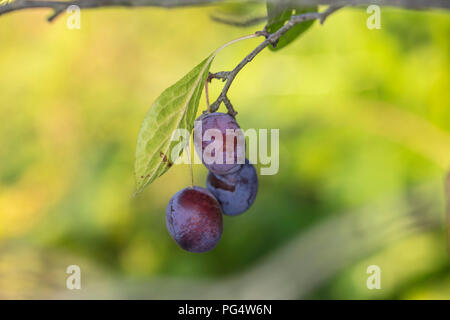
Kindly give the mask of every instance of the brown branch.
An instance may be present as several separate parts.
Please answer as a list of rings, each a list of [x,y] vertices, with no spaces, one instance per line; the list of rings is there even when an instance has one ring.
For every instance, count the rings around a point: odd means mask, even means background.
[[[0,15],[16,11],[28,9],[45,8],[54,10],[54,14],[47,19],[52,22],[58,15],[62,13],[70,6],[75,5],[82,9],[88,9],[106,7],[157,7],[170,8],[179,7],[196,6],[213,4],[223,1],[221,0],[85,0],[63,1],[51,1],[29,0],[15,0],[15,1],[2,6],[0,6]]]
[[[81,9],[88,9],[106,7],[159,7],[168,8],[207,5],[222,3],[228,0],[80,0],[66,1],[16,0],[0,7],[0,15],[21,10],[42,8],[53,9],[54,14],[49,17],[49,21],[53,20],[67,8],[72,5],[76,5]],[[450,0],[377,0],[375,4],[381,5],[392,6],[415,9],[420,8],[439,8],[450,9]],[[287,4],[304,5],[363,5],[374,4],[374,1],[372,0],[268,0],[271,1],[282,1]]]

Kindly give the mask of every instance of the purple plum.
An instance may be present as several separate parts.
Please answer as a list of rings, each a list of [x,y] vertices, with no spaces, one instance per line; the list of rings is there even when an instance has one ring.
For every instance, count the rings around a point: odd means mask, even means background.
[[[245,165],[242,166],[241,169],[233,173],[225,175],[219,175],[209,172],[206,183],[207,187],[220,203],[224,214],[232,216],[238,215],[246,211],[254,203],[258,188],[258,180],[255,167],[247,161]]]
[[[186,188],[176,193],[170,200],[166,210],[166,223],[169,233],[178,245],[185,250],[192,252],[206,252],[212,250],[218,243],[221,237],[223,225],[222,218],[222,213],[220,205],[216,199],[207,189],[195,186]]]
[[[238,171],[245,162],[245,138],[243,133],[236,121],[234,117],[228,114],[215,112],[202,115],[196,120],[194,130],[194,143],[196,151],[205,166],[214,173],[222,175],[232,173]]]

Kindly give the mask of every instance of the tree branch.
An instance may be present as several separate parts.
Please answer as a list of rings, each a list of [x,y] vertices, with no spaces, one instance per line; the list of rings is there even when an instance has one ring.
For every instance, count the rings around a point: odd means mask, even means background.
[[[179,7],[196,6],[213,4],[223,1],[221,0],[86,0],[64,1],[51,1],[29,0],[15,0],[15,1],[0,7],[0,15],[16,11],[27,9],[44,8],[53,9],[55,13],[47,19],[51,21],[55,18],[67,8],[72,5],[76,5],[81,9],[88,9],[106,7],[159,7],[168,8]]]
[[[226,0],[84,0],[60,1],[22,0],[16,0],[0,7],[0,15],[16,11],[28,9],[46,8],[54,10],[54,14],[47,19],[51,21],[55,18],[71,5],[75,5],[82,9],[88,9],[106,7],[159,7],[168,8],[207,5],[229,2]],[[441,8],[450,9],[450,1],[446,0],[377,0],[375,4],[379,5],[394,6],[413,9],[422,8]],[[287,4],[304,5],[363,5],[374,4],[373,0],[268,0],[271,1],[282,1]],[[241,1],[246,3],[246,0]]]
[[[294,26],[300,23],[311,20],[319,20],[322,25],[327,18],[327,17],[344,6],[340,5],[337,5],[335,6],[331,6],[326,10],[322,12],[314,12],[297,15],[292,17],[285,25],[275,32],[271,34],[264,31],[258,31],[259,35],[263,35],[267,38],[249,54],[230,72],[222,72],[210,74],[208,78],[209,81],[214,78],[218,78],[226,81],[226,82],[218,98],[210,107],[211,112],[216,112],[222,102],[226,105],[229,114],[233,116],[237,114],[227,96],[228,91],[232,83],[237,75],[245,65],[252,61],[263,49],[270,45],[276,45],[281,36],[282,36]]]

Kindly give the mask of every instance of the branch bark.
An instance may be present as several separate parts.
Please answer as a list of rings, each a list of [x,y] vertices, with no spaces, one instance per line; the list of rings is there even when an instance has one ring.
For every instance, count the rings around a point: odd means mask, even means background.
[[[160,7],[164,8],[183,7],[215,4],[223,0],[86,0],[64,1],[51,1],[29,0],[17,0],[0,7],[0,15],[20,10],[42,8],[53,9],[54,13],[48,19],[48,21],[52,21],[60,14],[70,6],[75,5],[82,9],[89,9],[107,7]]]
[[[107,7],[158,7],[169,8],[208,5],[213,5],[226,2],[228,0],[83,0],[61,1],[21,0],[16,0],[0,7],[0,15],[16,11],[28,9],[46,8],[54,10],[54,14],[48,18],[49,22],[53,20],[67,8],[72,5],[76,5],[82,9],[87,9]],[[379,0],[375,3],[379,5],[394,6],[414,9],[421,8],[439,8],[450,9],[450,1],[446,0]],[[364,5],[373,4],[374,0],[268,0],[271,1],[283,1],[288,4],[290,3],[310,5],[316,4],[327,5]],[[246,3],[246,0],[241,1]]]

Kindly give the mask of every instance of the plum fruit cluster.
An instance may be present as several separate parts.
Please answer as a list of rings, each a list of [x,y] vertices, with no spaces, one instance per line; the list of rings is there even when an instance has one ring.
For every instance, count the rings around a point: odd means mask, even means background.
[[[245,139],[234,117],[224,113],[209,113],[201,116],[197,119],[194,131],[194,144],[196,151],[209,172],[206,183],[207,189],[198,186],[186,188],[176,193],[170,200],[166,210],[166,224],[170,235],[182,249],[192,252],[206,252],[212,250],[218,243],[221,237],[223,228],[222,213],[231,216],[235,216],[247,211],[254,201],[258,190],[258,180],[255,168],[245,157]]]

